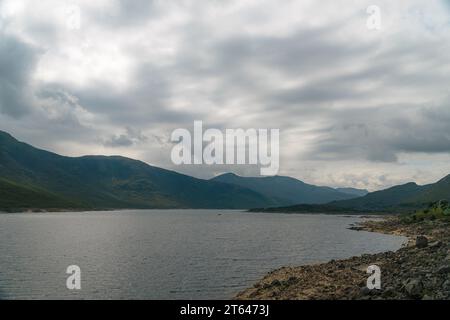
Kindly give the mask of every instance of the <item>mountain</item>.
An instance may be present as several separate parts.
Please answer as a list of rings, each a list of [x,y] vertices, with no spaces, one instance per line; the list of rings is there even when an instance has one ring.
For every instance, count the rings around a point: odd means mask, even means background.
[[[420,186],[415,183],[410,183],[356,197],[366,191],[355,189],[336,189],[310,185],[293,178],[277,176],[273,177],[247,178],[231,174],[222,175],[209,180],[198,179],[171,171],[151,166],[143,162],[118,156],[99,156],[67,157],[35,148],[17,140],[7,133],[0,131],[0,211],[16,211],[32,209],[86,209],[157,208],[203,208],[232,209],[263,208],[276,212],[347,212],[356,213],[399,212],[419,209],[439,200],[450,200],[450,175],[433,184]]]
[[[263,195],[247,188],[213,181],[198,179],[171,171],[151,166],[139,161],[117,156],[108,157],[104,156],[66,157],[35,148],[25,143],[20,142],[7,133],[0,131],[0,209],[6,210],[43,209],[53,208],[66,209],[107,209],[130,208],[218,208],[241,209],[262,206],[274,206],[274,202]]]
[[[369,191],[365,189],[347,188],[336,188],[336,190],[342,193],[348,194],[357,197],[361,197],[366,195],[370,192]]]
[[[429,186],[420,186],[412,182],[406,184],[392,187],[385,190],[378,191],[367,194],[366,196],[344,201],[338,201],[329,204],[342,208],[350,208],[362,211],[380,211],[403,207],[406,208],[411,208],[421,206],[426,202],[419,201],[418,198]]]
[[[420,186],[413,182],[402,185],[392,187],[385,190],[370,193],[362,197],[347,200],[335,201],[322,205],[297,205],[277,208],[263,209],[264,211],[279,212],[306,212],[341,213],[345,212],[352,213],[389,213],[410,212],[427,207],[430,204],[442,200],[450,201],[450,175],[433,184]],[[258,208],[252,211],[259,211]]]
[[[447,176],[440,180],[436,183],[424,187],[423,191],[413,200],[416,202],[422,203],[426,203],[435,202],[441,200],[450,200],[450,175]]]
[[[70,201],[47,191],[33,187],[20,185],[4,179],[0,179],[0,208],[8,209],[9,208],[49,208],[47,209],[56,208],[83,208],[82,204]]]
[[[242,177],[231,173],[227,173],[216,177],[210,180],[220,182],[247,188],[264,195],[280,206],[285,206],[297,204],[321,204],[330,202],[336,200],[341,200],[354,198],[358,196],[349,192],[342,192],[329,187],[320,187],[308,184],[296,179],[289,177],[278,176],[270,177]]]

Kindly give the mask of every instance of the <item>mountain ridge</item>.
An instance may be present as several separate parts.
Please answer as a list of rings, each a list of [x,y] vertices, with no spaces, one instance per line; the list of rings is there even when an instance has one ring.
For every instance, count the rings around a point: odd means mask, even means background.
[[[366,212],[370,213],[412,210],[440,200],[450,200],[450,174],[435,183],[421,186],[412,182],[359,196],[364,190],[349,188],[332,188],[311,185],[297,179],[285,176],[263,177],[241,177],[233,173],[224,174],[208,180],[204,180],[150,165],[142,161],[119,156],[88,155],[79,157],[68,157],[34,147],[18,140],[8,133],[0,130],[0,210],[9,211],[21,211],[31,209],[125,209],[167,209],[172,208],[215,209],[242,209],[261,208],[275,212]]]
[[[355,198],[356,196],[352,194],[341,192],[333,188],[329,187],[311,185],[292,177],[283,176],[263,177],[245,177],[239,176],[233,173],[226,173],[210,179],[213,181],[217,181],[236,185],[250,189],[262,194],[276,202],[282,205],[292,205],[300,203],[307,204],[321,204],[336,200],[341,200]]]
[[[54,194],[58,198],[67,199],[68,203],[60,209],[73,208],[69,203],[75,204],[77,208],[90,209],[155,208],[214,208],[245,209],[257,206],[261,203],[268,205],[276,204],[263,196],[249,189],[206,180],[199,179],[168,170],[149,165],[141,161],[119,156],[95,156],[67,157],[34,147],[18,140],[8,133],[0,131],[0,177],[4,180],[3,187],[3,195],[0,199],[0,208],[8,210],[22,210],[30,207],[17,199],[14,203],[9,192],[9,199],[5,198],[7,185],[13,189],[13,185],[26,194],[26,190],[40,190],[45,194]],[[42,202],[36,209],[45,209],[49,207]]]
[[[306,205],[300,204],[292,206],[252,209],[251,211],[286,212],[297,213],[304,213],[308,212],[315,213],[358,213],[356,214],[373,213],[408,213],[423,209],[435,202],[442,200],[450,200],[450,174],[435,183],[424,185],[419,185],[415,182],[411,182],[374,192],[370,193],[365,196],[347,200],[335,201],[320,205]]]

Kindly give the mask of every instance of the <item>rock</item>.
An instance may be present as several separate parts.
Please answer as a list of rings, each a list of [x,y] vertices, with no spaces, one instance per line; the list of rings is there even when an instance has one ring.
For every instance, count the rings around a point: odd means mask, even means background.
[[[264,290],[267,290],[271,288],[271,285],[267,283],[263,284],[261,288]]]
[[[436,278],[429,279],[431,280],[427,282],[429,288],[433,290],[437,288],[440,288],[443,282],[443,280],[438,277]]]
[[[424,248],[428,246],[428,239],[424,236],[417,236],[416,240],[415,241],[415,246],[418,248]]]
[[[418,279],[410,279],[404,284],[404,288],[408,295],[413,298],[417,298],[422,297],[423,286],[422,282]]]
[[[270,285],[273,286],[281,286],[281,282],[278,280],[273,280]]]
[[[437,248],[441,246],[442,244],[442,242],[440,241],[436,241],[429,244],[430,249],[431,248]]]
[[[437,269],[437,273],[439,274],[443,274],[450,273],[450,265],[446,264],[441,266]]]
[[[450,280],[446,280],[442,285],[442,289],[445,291],[449,292],[450,290]]]
[[[286,282],[287,285],[293,285],[299,282],[299,279],[295,277],[290,277]]]
[[[366,286],[362,287],[361,286],[360,293],[364,296],[366,296],[371,294],[371,290]]]
[[[383,297],[387,298],[392,297],[395,295],[395,291],[393,287],[387,287],[383,292],[383,294],[382,292]]]

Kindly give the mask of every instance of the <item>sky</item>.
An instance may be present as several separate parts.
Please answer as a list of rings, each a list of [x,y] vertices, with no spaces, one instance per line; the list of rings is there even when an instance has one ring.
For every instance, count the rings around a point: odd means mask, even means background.
[[[193,129],[194,120],[201,120],[206,128],[255,128],[280,129],[280,174],[295,177],[309,183],[337,187],[355,187],[376,190],[411,181],[423,184],[434,182],[450,173],[450,3],[442,0],[355,1],[265,0],[136,0],[62,1],[0,0],[0,129],[37,147],[70,156],[99,154],[128,156],[157,166],[207,179],[227,171],[246,176],[259,175],[259,168],[250,165],[218,166],[195,165],[175,166],[171,160],[171,133],[178,128]],[[379,29],[367,24],[373,13],[367,10],[372,4],[379,9]]]

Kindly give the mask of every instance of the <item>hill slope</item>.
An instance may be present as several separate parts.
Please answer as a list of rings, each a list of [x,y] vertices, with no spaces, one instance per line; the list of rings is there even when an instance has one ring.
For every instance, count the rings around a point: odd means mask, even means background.
[[[410,208],[421,206],[425,203],[418,202],[418,197],[425,191],[427,190],[428,186],[420,186],[415,183],[408,183],[406,184],[397,186],[384,190],[370,193],[366,196],[350,200],[334,202],[330,204],[342,208],[350,208],[362,211],[375,211],[401,207]]]
[[[364,189],[348,188],[336,188],[337,191],[355,196],[356,197],[361,197],[366,195],[370,192],[369,191]]]
[[[8,134],[0,131],[0,176],[3,180],[1,195],[3,208],[53,208],[58,204],[63,208],[93,208],[97,209],[128,208],[225,208],[236,209],[275,204],[270,199],[254,191],[238,186],[198,179],[171,171],[151,166],[142,162],[122,157],[89,156],[76,158],[66,157],[35,148],[27,144],[18,141]],[[18,187],[24,195],[28,192],[32,192],[34,196],[39,196],[35,192],[45,195],[40,202],[26,202],[25,197],[13,196]]]
[[[0,211],[19,211],[31,208],[67,208],[83,208],[83,205],[68,200],[44,190],[39,190],[41,189],[20,185],[4,179],[0,179]]]
[[[264,211],[279,212],[332,212],[339,213],[343,212],[354,213],[375,213],[410,212],[427,207],[431,203],[443,200],[450,200],[450,176],[448,176],[433,184],[420,186],[415,183],[409,183],[397,186],[384,190],[370,193],[363,197],[347,200],[331,202],[323,205],[298,205],[283,207],[264,209]],[[258,212],[258,209],[253,210]]]
[[[336,200],[341,200],[355,198],[356,196],[347,192],[341,192],[335,189],[328,187],[320,187],[308,184],[293,178],[280,176],[270,177],[242,177],[229,173],[214,178],[210,181],[216,181],[236,185],[250,189],[262,194],[271,199],[279,205],[282,206],[292,205],[301,203],[306,204],[321,204],[330,202]]]
[[[413,199],[415,202],[428,203],[437,201],[442,200],[450,200],[450,174],[436,183],[424,187],[423,191]]]

